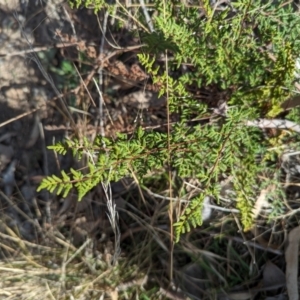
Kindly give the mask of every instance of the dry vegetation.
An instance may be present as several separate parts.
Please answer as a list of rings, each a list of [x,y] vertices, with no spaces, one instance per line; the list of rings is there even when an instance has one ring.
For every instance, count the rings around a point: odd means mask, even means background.
[[[268,190],[262,191],[256,202],[257,225],[251,231],[244,233],[237,217],[238,211],[230,207],[230,178],[222,183],[223,208],[206,198],[203,215],[205,224],[185,235],[180,242],[170,249],[170,225],[168,211],[171,198],[165,174],[149,174],[141,186],[137,180],[124,180],[99,186],[78,202],[75,193],[63,200],[46,192],[37,193],[36,188],[44,176],[72,168],[84,168],[85,160],[77,161],[69,154],[65,156],[57,155],[45,147],[65,137],[93,140],[96,135],[114,136],[118,132],[132,133],[139,123],[144,127],[165,131],[167,120],[165,101],[157,97],[158,88],[139,64],[136,54],[142,45],[130,19],[124,27],[118,26],[118,19],[109,18],[104,43],[102,38],[106,19],[102,11],[96,17],[90,9],[71,10],[64,1],[22,1],[0,0],[0,170],[1,174],[0,209],[0,299],[181,299],[286,299],[286,281],[293,291],[297,282],[297,261],[294,256],[298,251],[299,178],[295,174],[295,184],[287,188],[291,200],[283,217],[267,222],[258,215],[268,212],[266,197]],[[199,192],[198,182],[187,178],[185,182],[174,182],[174,189],[186,189],[186,202]],[[292,176],[292,170],[300,166],[299,155],[295,153],[285,157],[282,166],[287,176]],[[212,107],[217,104],[218,91],[209,88],[200,97]],[[180,214],[180,201],[174,207],[176,215]],[[130,7],[132,16],[136,8]]]

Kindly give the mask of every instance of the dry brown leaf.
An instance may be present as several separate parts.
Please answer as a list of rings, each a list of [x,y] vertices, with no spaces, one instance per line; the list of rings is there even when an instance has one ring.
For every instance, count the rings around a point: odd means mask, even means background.
[[[300,226],[299,226],[295,228],[289,233],[288,240],[288,244],[285,251],[286,269],[286,275],[287,289],[289,297],[290,300],[298,300],[299,298],[298,285],[298,263],[300,232]]]
[[[277,289],[278,287],[278,285],[283,284],[281,285],[285,285],[286,279],[285,280],[285,275],[282,270],[273,263],[271,261],[267,261],[267,262],[263,271],[263,277],[262,282],[264,287],[269,287],[276,286]]]
[[[204,278],[203,269],[196,263],[191,263],[193,264],[186,265],[182,270],[180,273],[180,277],[178,280],[178,284],[181,290],[188,296],[192,299],[201,299],[205,290],[206,290],[205,282]]]
[[[133,80],[137,81],[137,82],[145,80],[149,77],[148,76],[141,68],[138,64],[133,64],[130,68],[130,79]]]
[[[300,106],[300,97],[298,96],[294,96],[296,97],[286,100],[282,105],[281,103],[281,107],[285,110],[289,110],[296,107]]]

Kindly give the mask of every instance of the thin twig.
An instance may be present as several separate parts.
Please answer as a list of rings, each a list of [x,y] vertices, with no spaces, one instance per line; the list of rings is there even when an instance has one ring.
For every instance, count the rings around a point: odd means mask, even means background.
[[[103,105],[104,103],[102,93],[100,89],[98,84],[94,78],[93,79],[95,85],[99,94],[99,121],[100,133],[102,137],[105,137],[104,125],[103,118],[104,120],[103,113]],[[105,143],[103,140],[103,146],[105,149]]]
[[[75,46],[79,44],[79,42],[74,42],[76,43],[60,43],[50,46],[31,47],[30,49],[8,53],[0,53],[0,57],[5,57],[20,56],[24,56],[28,54],[37,53],[37,52],[46,51],[50,49],[57,48],[65,48]]]
[[[74,24],[71,19],[71,18],[64,5],[62,5],[62,6],[64,13],[66,16],[71,26],[72,31],[74,38],[75,36],[76,41],[78,40]]]
[[[189,203],[190,201],[191,200],[186,200],[182,199],[172,198],[164,196],[154,193],[150,190],[144,187],[143,189],[145,189],[148,193],[157,198],[164,199],[162,200],[175,201],[179,201],[182,203]],[[219,211],[234,213],[239,213],[241,212],[237,209],[224,208],[222,207],[210,204],[205,204],[205,206],[215,209]]]
[[[104,103],[102,94],[100,89],[95,79],[93,78],[95,84],[98,92],[99,94],[99,119],[100,133],[103,138],[105,136],[103,120],[103,105]],[[102,29],[99,21],[100,20],[98,20],[102,33],[102,37],[99,51],[99,55],[102,56],[104,52],[104,43],[105,45],[107,27],[108,17],[109,16],[108,11],[106,11],[104,17],[103,25]],[[100,87],[103,87],[103,67],[102,63],[99,67],[98,71],[99,77],[99,83]],[[105,147],[105,143],[103,146]]]
[[[12,207],[21,215],[36,228],[40,232],[42,232],[42,230],[39,224],[29,217],[25,212],[12,202],[12,200],[0,190],[0,194],[8,203],[11,207]]]
[[[21,238],[11,236],[0,232],[0,236],[2,240],[9,240],[13,242],[19,243],[21,242],[28,246],[29,247],[35,248],[40,250],[51,251],[53,252],[54,250],[53,248],[36,244],[29,242],[25,240],[19,239]]]
[[[228,239],[237,242],[242,243],[246,245],[251,246],[251,247],[266,251],[267,252],[273,253],[277,255],[283,255],[283,252],[281,250],[272,248],[271,247],[267,247],[262,245],[255,242],[250,241],[246,241],[239,237],[224,237]]]
[[[145,17],[146,22],[149,28],[151,33],[155,31],[154,28],[152,21],[150,17],[144,1],[145,0],[139,0],[141,6]]]
[[[3,121],[0,125],[0,128],[4,126],[17,120],[27,116],[35,112],[41,108],[36,108],[28,112],[23,113],[19,115],[4,122]]]
[[[63,264],[65,264],[65,268],[80,252],[81,252],[91,243],[91,239],[90,238],[86,238],[88,239],[83,243],[84,244],[79,247],[81,248],[78,248],[68,260]]]

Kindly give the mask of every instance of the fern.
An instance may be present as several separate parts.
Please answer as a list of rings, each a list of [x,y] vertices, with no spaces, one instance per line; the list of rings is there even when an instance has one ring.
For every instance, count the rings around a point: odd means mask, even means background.
[[[94,9],[95,14],[96,13],[103,8],[108,8],[109,6],[105,0],[70,0],[68,1],[72,9],[73,8],[78,8],[82,6],[85,6],[83,7]]]
[[[175,224],[176,240],[184,233],[202,224],[202,207],[205,196],[210,195],[218,199],[222,174],[232,177],[237,205],[241,212],[241,220],[246,230],[253,225],[252,209],[256,198],[265,183],[274,182],[273,176],[277,171],[270,162],[276,160],[278,152],[271,152],[267,149],[274,140],[269,140],[257,129],[245,126],[245,120],[276,117],[281,111],[281,104],[293,95],[295,64],[300,48],[298,38],[300,31],[299,17],[293,10],[292,5],[281,1],[276,5],[271,1],[262,7],[261,1],[236,1],[232,3],[234,10],[229,7],[219,13],[205,0],[199,16],[199,9],[176,5],[176,1],[170,1],[163,8],[163,2],[156,1],[155,33],[147,33],[140,27],[140,35],[145,45],[138,57],[145,70],[150,74],[154,84],[160,87],[160,95],[168,94],[169,113],[178,116],[179,120],[172,128],[170,135],[153,131],[146,131],[141,128],[131,137],[120,133],[116,140],[98,137],[92,144],[86,140],[80,142],[76,140],[60,142],[50,148],[63,155],[70,149],[77,158],[87,156],[89,161],[87,170],[71,170],[70,174],[61,173],[61,177],[51,176],[43,180],[38,190],[45,189],[66,196],[73,187],[77,191],[79,200],[94,187],[101,182],[115,181],[135,173],[141,182],[146,174],[154,170],[165,170],[170,149],[171,166],[179,178],[197,178],[201,183],[203,192],[191,201]],[[212,117],[209,101],[199,101],[193,91],[201,91],[211,87],[221,91],[229,108],[224,116]],[[92,5],[94,9],[112,9],[102,1],[77,1],[72,1],[73,5]],[[159,62],[159,58],[167,52],[171,58],[168,71]],[[259,178],[267,171],[269,178],[263,183]],[[282,145],[282,141],[274,141],[278,144]],[[170,142],[169,149],[167,141],[169,137]]]

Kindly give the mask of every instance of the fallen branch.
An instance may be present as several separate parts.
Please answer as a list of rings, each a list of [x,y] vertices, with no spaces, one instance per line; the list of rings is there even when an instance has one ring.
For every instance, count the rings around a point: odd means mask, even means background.
[[[251,121],[247,121],[244,123],[248,126],[252,126],[262,128],[268,128],[285,129],[289,129],[300,133],[300,125],[291,121],[278,119],[258,119],[260,120]]]

